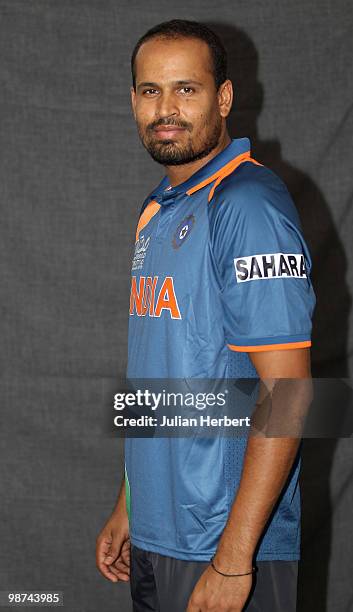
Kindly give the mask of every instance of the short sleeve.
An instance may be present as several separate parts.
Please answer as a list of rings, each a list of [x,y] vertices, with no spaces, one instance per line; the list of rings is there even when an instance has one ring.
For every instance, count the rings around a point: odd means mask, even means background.
[[[210,214],[210,236],[212,253],[219,278],[225,336],[228,347],[235,351],[254,351],[308,347],[311,343],[312,317],[315,304],[315,297],[310,277],[311,267],[310,253],[303,237],[297,211],[286,187],[279,177],[265,168],[255,168],[254,176],[240,177],[238,181],[230,181],[211,203],[213,208]]]

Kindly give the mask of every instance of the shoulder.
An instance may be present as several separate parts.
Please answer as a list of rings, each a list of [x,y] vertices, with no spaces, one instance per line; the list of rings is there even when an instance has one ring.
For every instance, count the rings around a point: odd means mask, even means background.
[[[243,221],[247,219],[256,220],[275,220],[279,218],[287,217],[296,225],[300,226],[299,216],[293,201],[283,180],[269,168],[249,162],[244,162],[234,172],[223,179],[216,189],[209,205],[210,223],[220,222],[223,218],[226,223],[233,221]]]

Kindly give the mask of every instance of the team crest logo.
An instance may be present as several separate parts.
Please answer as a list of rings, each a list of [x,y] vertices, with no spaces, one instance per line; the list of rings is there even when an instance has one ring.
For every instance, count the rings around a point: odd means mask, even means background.
[[[190,215],[184,219],[178,226],[175,232],[173,237],[172,244],[175,249],[178,249],[183,243],[189,235],[195,223],[195,219],[194,215]]]

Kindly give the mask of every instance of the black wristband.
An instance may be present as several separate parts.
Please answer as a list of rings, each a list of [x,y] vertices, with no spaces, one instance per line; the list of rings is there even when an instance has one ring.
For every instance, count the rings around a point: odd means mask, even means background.
[[[213,561],[214,557],[215,556],[213,556],[210,561],[211,567],[219,574],[225,577],[235,577],[244,576],[252,574],[256,571],[257,568],[254,565],[252,568],[249,572],[233,574],[226,574],[218,570],[215,566]]]

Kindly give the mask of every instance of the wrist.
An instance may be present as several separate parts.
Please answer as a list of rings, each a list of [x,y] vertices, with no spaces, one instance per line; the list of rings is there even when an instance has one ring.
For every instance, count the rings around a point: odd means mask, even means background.
[[[233,548],[228,548],[221,546],[219,546],[213,558],[213,562],[218,570],[225,573],[243,573],[250,571],[253,565],[253,552],[249,550],[241,550]]]
[[[114,528],[115,533],[125,537],[129,535],[129,522],[127,512],[122,508],[114,508],[109,520],[110,525]]]
[[[248,569],[236,570],[236,572],[233,568],[231,571],[227,571],[227,572],[220,570],[215,564],[214,559],[215,561],[215,556],[211,558],[210,563],[211,566],[216,573],[225,577],[239,577],[248,576],[254,574],[257,568],[253,565],[249,566]]]

